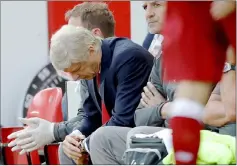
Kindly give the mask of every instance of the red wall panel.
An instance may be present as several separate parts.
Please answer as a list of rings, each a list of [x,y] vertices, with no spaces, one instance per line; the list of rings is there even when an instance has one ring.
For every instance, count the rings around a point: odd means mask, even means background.
[[[131,23],[130,18],[130,1],[113,1],[108,2],[104,1],[109,5],[109,9],[113,12],[116,22],[116,28],[115,32],[116,36],[122,37],[126,37],[130,38],[131,37],[130,26]],[[64,20],[64,15],[66,11],[72,9],[76,4],[83,2],[81,1],[48,1],[48,29],[49,39],[50,39],[52,34],[57,30],[64,24],[66,23],[65,18]]]

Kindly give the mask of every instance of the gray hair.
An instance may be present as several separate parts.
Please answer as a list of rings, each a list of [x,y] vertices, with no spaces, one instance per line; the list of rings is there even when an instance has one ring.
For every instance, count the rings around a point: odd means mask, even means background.
[[[50,59],[52,64],[56,70],[63,70],[70,67],[72,63],[76,63],[84,61],[86,61],[89,55],[89,51],[88,51],[90,46],[94,46],[95,50],[97,51],[101,51],[101,39],[95,36],[88,30],[82,27],[78,27],[71,25],[64,25],[51,37],[50,54]]]

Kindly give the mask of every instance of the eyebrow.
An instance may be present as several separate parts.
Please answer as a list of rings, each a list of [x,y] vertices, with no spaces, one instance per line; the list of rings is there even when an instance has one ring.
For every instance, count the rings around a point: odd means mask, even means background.
[[[159,4],[160,6],[163,2],[163,0],[157,0],[155,1],[150,1],[151,5]],[[143,8],[147,6],[148,5],[147,2],[144,2],[142,6]]]
[[[151,3],[152,5],[157,4],[161,5],[162,1],[158,0],[160,1],[156,0],[158,1],[152,1]]]

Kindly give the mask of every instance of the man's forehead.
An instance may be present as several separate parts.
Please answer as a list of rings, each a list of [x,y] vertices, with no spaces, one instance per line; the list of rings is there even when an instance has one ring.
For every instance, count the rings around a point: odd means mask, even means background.
[[[153,3],[160,4],[161,4],[165,2],[165,0],[154,0],[152,1],[143,1],[143,5],[147,5],[148,3],[155,4]]]

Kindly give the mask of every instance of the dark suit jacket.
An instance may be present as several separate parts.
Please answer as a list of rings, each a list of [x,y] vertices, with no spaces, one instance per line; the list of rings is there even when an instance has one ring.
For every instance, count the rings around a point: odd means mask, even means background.
[[[134,127],[134,113],[139,103],[141,97],[141,93],[143,88],[146,84],[152,68],[153,64],[153,56],[146,50],[141,46],[134,43],[130,40],[125,38],[109,38],[103,40],[102,45],[102,52],[101,71],[100,75],[101,85],[98,93],[96,82],[96,78],[87,81],[89,96],[85,101],[83,106],[85,114],[82,125],[77,129],[80,131],[86,136],[90,135],[94,131],[99,127],[102,126],[101,117],[101,99],[103,100],[106,106],[108,112],[111,117],[109,121],[104,125],[113,126],[119,126]]]

